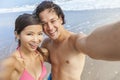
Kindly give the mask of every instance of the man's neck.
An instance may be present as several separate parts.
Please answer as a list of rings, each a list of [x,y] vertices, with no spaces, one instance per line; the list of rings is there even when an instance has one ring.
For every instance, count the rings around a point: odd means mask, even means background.
[[[55,41],[53,42],[58,44],[64,42],[64,40],[65,40],[70,36],[70,32],[66,30],[62,30],[61,34],[59,36],[56,40],[52,40]]]

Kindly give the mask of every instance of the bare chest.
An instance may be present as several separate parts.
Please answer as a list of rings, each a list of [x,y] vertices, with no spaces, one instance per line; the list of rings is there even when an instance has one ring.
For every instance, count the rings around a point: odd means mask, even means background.
[[[50,58],[52,65],[74,65],[75,62],[80,61],[79,59],[82,58],[82,55],[75,51],[76,50],[72,47],[70,46],[72,45],[66,44],[61,44],[63,45],[59,45],[55,47],[56,46],[51,46],[49,50],[50,52]]]

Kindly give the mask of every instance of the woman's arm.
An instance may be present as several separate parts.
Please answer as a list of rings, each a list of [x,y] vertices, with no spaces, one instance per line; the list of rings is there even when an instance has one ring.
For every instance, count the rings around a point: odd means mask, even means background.
[[[10,57],[8,58],[7,58],[1,61],[0,66],[0,80],[10,80],[11,75],[14,69],[15,69],[15,64],[14,66],[15,61],[14,57]]]
[[[20,75],[24,69],[24,64],[17,60],[18,59],[14,56],[11,56],[1,61],[0,66],[0,80],[18,80],[18,79]]]
[[[43,54],[44,59],[45,61],[50,63],[50,54],[48,48],[48,44],[50,40],[51,39],[48,38],[44,39],[44,40],[41,45],[41,50]]]

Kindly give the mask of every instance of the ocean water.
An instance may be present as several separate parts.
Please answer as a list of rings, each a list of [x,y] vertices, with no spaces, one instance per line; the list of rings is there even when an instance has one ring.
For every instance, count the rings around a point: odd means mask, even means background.
[[[105,24],[120,20],[120,8],[115,8],[117,9],[102,9],[92,10],[68,11],[64,11],[66,19],[66,24],[64,25],[67,30],[71,31],[76,33],[83,32],[87,34],[89,34],[91,32],[96,28]],[[86,61],[85,67],[82,76],[82,80],[120,80],[120,63],[119,61],[115,62],[107,61],[96,60],[92,59],[87,56]],[[6,58],[6,57],[10,55],[13,50],[15,50],[16,46],[17,46],[17,42],[15,41],[14,34],[14,22],[17,16],[26,12],[13,12],[15,13],[10,13],[0,14],[0,47],[0,59]],[[28,12],[26,13],[30,13],[32,12]],[[48,65],[47,67],[49,67]]]

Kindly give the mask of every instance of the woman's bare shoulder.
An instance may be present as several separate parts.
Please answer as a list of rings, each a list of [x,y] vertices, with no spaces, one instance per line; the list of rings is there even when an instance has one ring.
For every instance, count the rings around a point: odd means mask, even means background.
[[[14,54],[15,52],[10,55],[9,57],[6,58],[5,59],[1,60],[1,62],[0,62],[0,72],[2,72],[0,73],[0,78],[3,78],[3,80],[8,80],[10,78],[10,75],[12,75],[14,71],[17,71],[19,73],[24,70],[23,69],[19,61],[17,60],[17,58],[16,58],[15,54]],[[6,79],[6,78],[8,78]],[[2,74],[1,73],[2,73]],[[5,78],[5,79],[4,79]],[[1,79],[0,79],[1,80]]]
[[[3,66],[7,65],[5,66],[9,65],[13,65],[16,61],[15,57],[14,56],[10,56],[2,60],[1,61],[1,65],[5,65]]]
[[[17,60],[17,51],[14,51],[11,55],[2,60],[1,61],[0,65],[8,67],[13,66],[11,67],[15,67],[16,63],[20,62]]]

